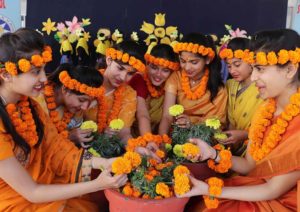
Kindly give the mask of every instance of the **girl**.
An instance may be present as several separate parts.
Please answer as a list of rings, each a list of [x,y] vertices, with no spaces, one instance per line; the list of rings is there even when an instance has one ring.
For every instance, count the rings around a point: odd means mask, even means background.
[[[227,48],[221,50],[220,55],[221,59],[224,59],[227,64],[228,69],[233,79],[228,80],[226,83],[226,87],[228,94],[227,116],[229,121],[228,131],[224,131],[228,136],[228,138],[223,140],[218,141],[226,145],[230,145],[231,150],[234,155],[242,155],[247,145],[243,143],[248,139],[248,130],[250,126],[251,119],[255,111],[259,107],[263,100],[259,98],[259,94],[254,82],[251,82],[250,78],[252,71],[251,65],[247,63],[242,60],[244,50],[249,49],[249,44],[250,40],[247,38],[235,38],[229,41]]]
[[[69,64],[61,64],[48,78],[48,82],[45,87],[45,91],[44,96],[37,98],[39,102],[55,124],[59,133],[63,133],[68,134],[68,138],[75,143],[79,144],[83,147],[88,147],[84,142],[89,142],[94,138],[89,136],[93,130],[81,130],[79,127],[83,120],[83,111],[87,110],[94,99],[104,94],[100,86],[102,85],[103,79],[102,75],[96,69],[85,66],[80,66],[74,67]],[[70,85],[70,80],[77,81],[74,85]],[[80,89],[80,87],[85,88],[87,89]],[[79,86],[74,86],[76,83]]]
[[[158,128],[162,115],[162,109],[164,97],[164,86],[165,82],[168,78],[172,72],[178,70],[179,66],[177,55],[173,51],[172,47],[168,45],[164,44],[159,44],[152,49],[150,54],[145,54],[145,59],[147,63],[146,67],[147,71],[143,76],[140,74],[136,74],[132,79],[129,84],[136,90],[137,94],[137,120],[138,126],[134,125],[135,128],[132,130],[138,135],[143,135],[148,132],[156,134],[158,133]]]
[[[1,116],[0,129],[0,210],[5,211],[72,211],[76,210],[85,211],[97,211],[97,206],[83,199],[75,198],[84,194],[111,187],[118,187],[126,183],[126,176],[122,175],[112,177],[106,169],[110,167],[112,161],[101,158],[93,157],[82,150],[78,150],[73,144],[58,134],[56,128],[48,117],[35,101],[27,97],[37,97],[41,92],[46,81],[46,77],[44,69],[45,63],[51,61],[51,53],[49,48],[45,48],[41,35],[34,30],[26,29],[21,29],[13,33],[1,35],[0,42],[1,81],[0,88],[0,112]],[[91,167],[99,169],[100,165],[105,169],[97,179],[87,182],[79,182],[88,180]]]
[[[299,156],[300,152],[299,140],[300,136],[299,126],[300,122],[300,108],[299,69],[300,55],[299,46],[300,46],[298,33],[292,30],[286,29],[280,30],[259,32],[253,36],[253,41],[251,41],[251,48],[255,53],[244,52],[247,56],[244,58],[249,62],[253,62],[253,71],[251,77],[259,91],[260,97],[266,100],[257,111],[253,118],[249,134],[249,141],[245,158],[233,156],[231,159],[221,152],[219,153],[205,143],[197,139],[192,140],[201,147],[201,160],[205,160],[209,158],[214,159],[218,163],[229,168],[228,164],[232,163],[231,169],[245,176],[239,176],[225,180],[225,187],[221,189],[222,185],[222,181],[214,179],[210,182],[210,186],[206,183],[190,177],[193,184],[192,190],[182,196],[209,195],[212,197],[205,197],[207,205],[212,204],[216,196],[228,200],[222,200],[216,210],[221,211],[297,211],[297,182],[300,178],[300,160]],[[210,189],[210,195],[208,188],[215,184],[216,190],[221,191],[216,193]],[[200,206],[194,211],[201,211]]]
[[[224,124],[226,117],[226,107],[227,95],[226,91],[223,87],[222,80],[220,74],[220,61],[215,55],[215,47],[211,37],[194,33],[186,36],[181,43],[176,44],[174,49],[179,55],[179,59],[182,70],[174,72],[167,81],[165,87],[166,92],[164,101],[163,114],[159,129],[160,134],[168,133],[171,124],[173,119],[168,112],[169,107],[175,104],[176,102],[184,107],[184,114],[177,117],[177,119],[175,123],[181,127],[189,127],[191,123],[194,124],[199,123],[210,117],[218,117]]]

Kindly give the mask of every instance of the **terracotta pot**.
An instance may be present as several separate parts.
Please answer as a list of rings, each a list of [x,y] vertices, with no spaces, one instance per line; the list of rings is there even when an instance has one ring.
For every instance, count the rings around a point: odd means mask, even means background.
[[[214,171],[208,167],[206,162],[198,163],[194,163],[190,162],[192,163],[183,163],[182,165],[186,166],[191,172],[194,177],[199,180],[204,180],[211,177],[215,177],[217,175],[215,171]]]
[[[122,194],[115,190],[111,189],[108,189],[104,191],[105,195],[109,202],[109,206],[110,212],[168,212],[166,211],[175,212],[183,212],[185,206],[189,199],[190,198],[178,198],[174,197],[163,199],[158,200],[148,199],[144,199],[138,198],[128,197]]]

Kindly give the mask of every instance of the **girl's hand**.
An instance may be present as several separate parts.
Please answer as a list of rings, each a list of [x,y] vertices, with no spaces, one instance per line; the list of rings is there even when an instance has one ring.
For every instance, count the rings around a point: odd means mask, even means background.
[[[124,185],[125,185],[128,180],[127,175],[124,175],[126,174],[112,176],[109,170],[103,170],[100,174],[96,179],[98,185],[100,190],[104,189],[113,188],[118,188]]]
[[[242,142],[247,139],[248,135],[247,131],[241,130],[229,130],[231,131],[227,131],[223,132],[223,133],[227,134],[228,138],[220,140],[218,140],[218,142],[224,144],[224,145],[233,144],[238,142]]]
[[[118,135],[120,131],[121,130],[114,130],[109,127],[107,127],[104,132],[106,134],[110,136],[110,137],[114,135]]]
[[[182,114],[180,115],[175,117],[175,124],[179,126],[181,128],[190,128],[192,124],[191,123],[189,116],[184,114]]]
[[[208,184],[202,181],[198,180],[195,178],[191,176],[189,176],[192,185],[192,189],[188,192],[182,195],[177,195],[176,193],[176,196],[180,198],[196,196],[200,195],[204,195],[208,193]]]
[[[194,144],[198,146],[200,149],[200,154],[194,157],[187,156],[189,157],[186,158],[192,161],[204,161],[208,159],[213,159],[215,158],[217,153],[216,153],[215,149],[202,140],[197,138],[193,138],[189,139],[189,142]]]
[[[69,131],[69,139],[75,143],[78,144],[83,148],[87,148],[91,145],[86,144],[87,142],[91,142],[93,140],[93,136],[91,136],[91,134],[93,130],[91,129],[87,129],[83,130],[79,128],[76,128]]]
[[[93,157],[92,160],[92,168],[95,169],[107,170],[111,170],[111,166],[114,160],[116,160],[116,157],[107,159],[106,158],[98,157]]]
[[[159,163],[163,162],[161,160],[155,153],[144,147],[136,147],[135,150],[135,152],[139,153],[141,155],[151,157],[155,159],[158,163]]]
[[[146,146],[147,149],[153,152],[156,152],[159,148],[156,143],[152,142],[149,142]]]

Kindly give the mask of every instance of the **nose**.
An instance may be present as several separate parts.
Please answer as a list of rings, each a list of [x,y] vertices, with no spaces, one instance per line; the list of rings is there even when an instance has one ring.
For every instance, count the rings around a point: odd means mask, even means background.
[[[127,71],[122,71],[120,74],[120,79],[124,82],[126,79],[127,75]]]
[[[42,70],[40,72],[40,82],[46,82],[47,80],[46,74],[44,68],[42,68]]]
[[[83,110],[87,110],[89,107],[89,102],[85,101],[86,102],[82,103],[81,108]]]
[[[251,81],[256,81],[258,78],[257,70],[253,69],[251,75]]]

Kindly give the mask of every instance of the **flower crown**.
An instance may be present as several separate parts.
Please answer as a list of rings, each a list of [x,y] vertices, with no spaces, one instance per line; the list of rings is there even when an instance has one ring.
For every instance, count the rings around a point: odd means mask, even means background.
[[[155,57],[150,54],[145,54],[145,56],[144,57],[147,62],[157,65],[162,66],[164,67],[172,70],[175,71],[179,69],[180,65],[178,62],[172,62],[172,61],[161,58],[159,58]]]
[[[44,50],[41,55],[37,54],[31,56],[31,60],[30,61],[26,59],[23,58],[17,61],[19,62],[15,63],[8,61],[4,63],[4,68],[2,63],[1,65],[1,68],[3,68],[9,73],[12,75],[17,75],[18,73],[18,69],[22,72],[26,73],[27,72],[31,69],[31,65],[35,66],[36,67],[40,67],[44,64],[49,62],[52,61],[52,51],[51,47],[45,45]]]
[[[81,83],[75,79],[72,79],[68,73],[67,71],[62,71],[59,75],[59,79],[62,84],[67,88],[71,90],[74,90],[92,97],[97,97],[97,98],[103,95],[104,94],[104,90],[102,86],[97,88],[92,87],[88,86],[85,84]]]
[[[181,52],[182,51],[186,51],[191,52],[195,54],[200,54],[204,56],[208,56],[212,61],[215,56],[215,53],[212,48],[208,47],[206,47],[202,45],[191,43],[184,43],[180,42],[176,44],[175,44],[174,48],[174,52],[177,53]]]
[[[225,48],[220,51],[219,55],[221,59],[230,59],[234,58],[243,59],[248,55],[249,51],[250,50],[242,50],[240,49],[236,50],[232,51],[234,50],[227,48]]]
[[[120,51],[113,48],[108,48],[106,51],[106,56],[108,56],[112,58],[114,60],[118,60],[124,62],[122,63],[127,63],[131,66],[138,71],[144,73],[146,68],[144,63],[140,60],[135,58],[136,57],[131,56],[127,53],[124,53]]]
[[[283,49],[278,52],[277,54],[273,51],[267,53],[265,52],[255,52],[257,53],[252,52],[248,52],[244,57],[244,61],[251,64],[255,63],[261,65],[274,65],[278,64],[283,65],[289,62],[293,63],[294,64],[298,64],[300,61],[300,48],[296,48],[296,50],[287,50]]]

